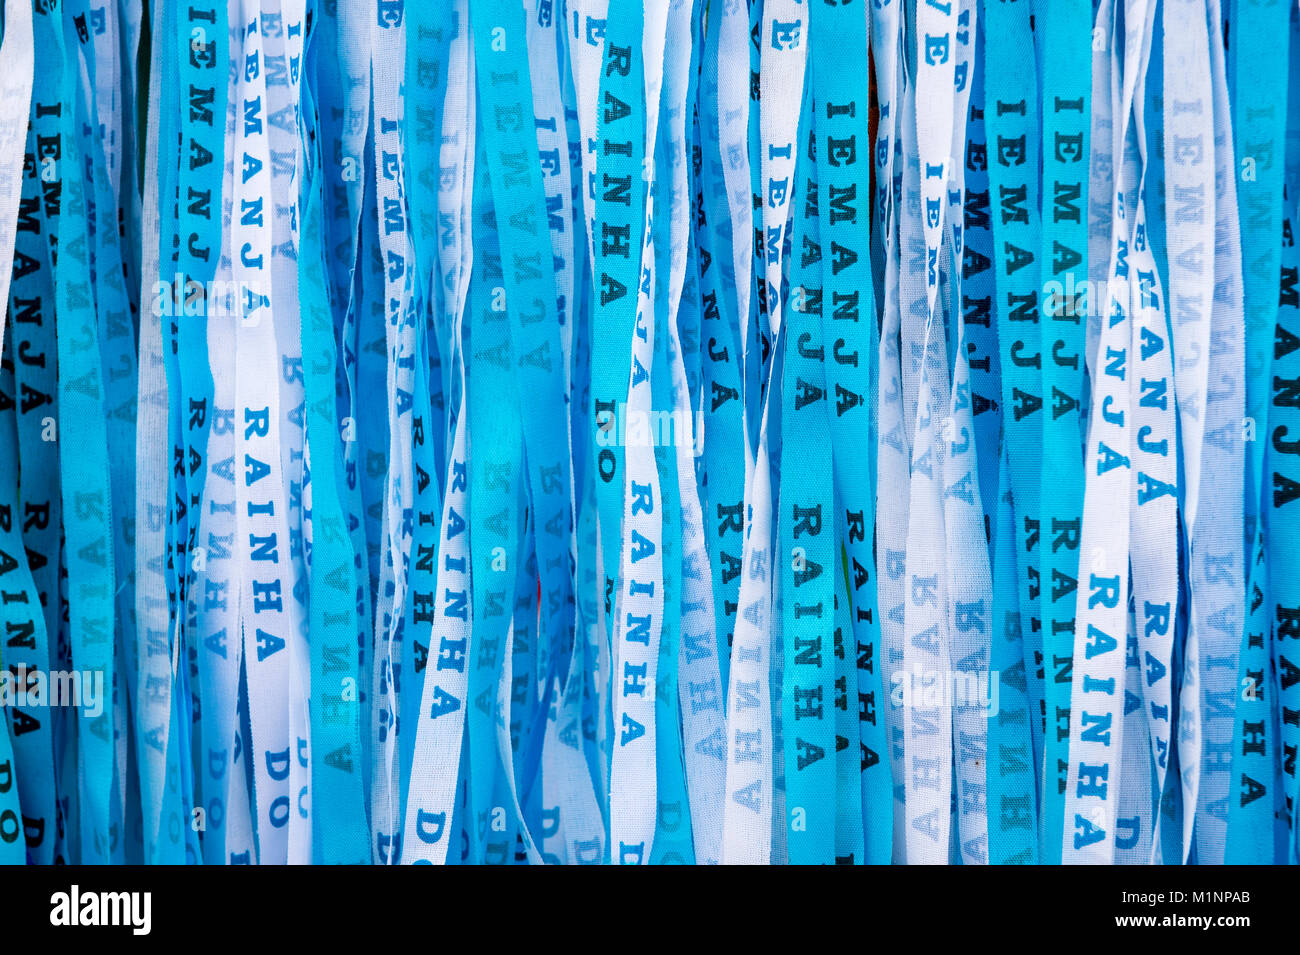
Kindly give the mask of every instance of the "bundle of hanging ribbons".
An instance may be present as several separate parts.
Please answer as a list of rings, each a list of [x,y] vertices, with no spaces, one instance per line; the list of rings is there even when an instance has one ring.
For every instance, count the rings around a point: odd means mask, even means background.
[[[1297,863],[1300,783],[1300,6],[1285,0],[3,0],[0,40],[0,698],[0,861],[19,863],[1101,863]]]

